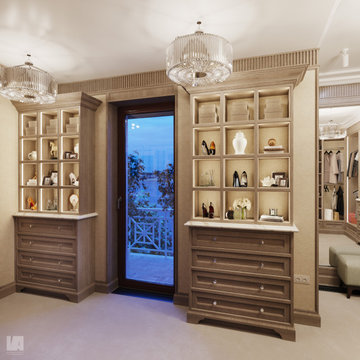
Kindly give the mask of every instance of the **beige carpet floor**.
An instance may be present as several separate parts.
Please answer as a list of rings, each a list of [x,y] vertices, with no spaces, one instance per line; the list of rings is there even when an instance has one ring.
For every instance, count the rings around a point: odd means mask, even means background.
[[[297,342],[289,342],[271,336],[207,325],[195,325],[186,323],[186,311],[184,307],[175,306],[170,302],[120,295],[95,293],[77,305],[66,301],[29,294],[17,293],[0,300],[0,359],[53,360],[79,359],[84,360],[140,359],[151,360],[203,359],[230,360],[235,359],[248,360],[298,360],[354,360],[360,358],[360,296],[354,296],[349,300],[342,294],[321,291],[320,298],[322,328],[296,325]],[[7,355],[5,337],[10,335],[24,336],[24,352],[22,356]]]

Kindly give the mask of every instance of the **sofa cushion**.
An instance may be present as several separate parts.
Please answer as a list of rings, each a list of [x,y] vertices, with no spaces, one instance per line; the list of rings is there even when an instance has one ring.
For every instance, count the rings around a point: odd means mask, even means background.
[[[338,257],[337,268],[337,272],[339,276],[345,285],[354,286],[360,286],[360,255],[349,255],[339,254]]]
[[[329,249],[329,262],[331,266],[337,267],[338,257],[338,255],[343,254],[352,255],[356,255],[360,256],[360,246],[358,245],[354,242],[354,244],[348,244],[340,246],[331,246]]]

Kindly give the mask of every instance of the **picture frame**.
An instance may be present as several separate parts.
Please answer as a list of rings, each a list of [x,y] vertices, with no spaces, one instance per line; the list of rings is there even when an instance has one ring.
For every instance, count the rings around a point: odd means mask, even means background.
[[[281,178],[279,180],[279,186],[282,187],[288,187],[288,179],[285,177]]]
[[[276,179],[275,180],[275,182],[276,186],[280,186],[280,179],[286,178],[286,173],[284,172],[273,172],[272,174],[272,178]]]
[[[70,159],[78,159],[78,154],[76,153],[70,153],[69,158]]]
[[[73,153],[67,151],[65,152],[64,153],[64,159],[70,159],[70,155]]]
[[[51,181],[50,185],[57,185],[58,181],[58,172],[56,171],[51,171],[50,177]]]
[[[51,184],[51,177],[49,176],[45,176],[43,177],[43,181],[42,185],[46,186],[50,186]]]

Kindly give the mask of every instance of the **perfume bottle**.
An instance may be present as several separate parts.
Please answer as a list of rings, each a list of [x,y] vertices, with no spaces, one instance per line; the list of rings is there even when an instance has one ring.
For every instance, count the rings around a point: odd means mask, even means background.
[[[209,209],[209,218],[214,218],[214,208],[212,202],[210,202]]]
[[[241,175],[240,183],[240,187],[246,187],[248,186],[248,182],[247,175],[246,171],[243,171]]]

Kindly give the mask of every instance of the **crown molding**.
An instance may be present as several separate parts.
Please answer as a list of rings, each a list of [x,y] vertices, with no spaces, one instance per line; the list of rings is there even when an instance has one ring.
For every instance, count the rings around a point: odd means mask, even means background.
[[[94,95],[99,94],[110,93],[114,91],[142,88],[175,85],[167,78],[165,70],[146,72],[119,76],[108,78],[90,80],[78,82],[58,84],[58,89],[59,93],[67,93],[81,91]],[[239,59],[233,61],[233,78],[238,73],[242,73],[250,71],[257,71],[261,70],[301,66],[314,67],[318,67],[318,49],[309,49],[290,52]]]
[[[358,83],[360,83],[360,68],[354,68],[350,69],[345,69],[337,71],[319,73],[319,86],[344,85]]]
[[[360,105],[360,81],[356,83],[334,85],[320,86],[319,91],[319,107],[332,107],[347,106]]]

